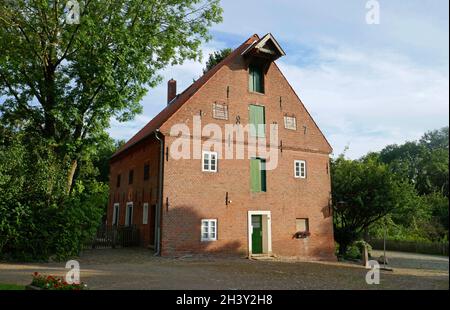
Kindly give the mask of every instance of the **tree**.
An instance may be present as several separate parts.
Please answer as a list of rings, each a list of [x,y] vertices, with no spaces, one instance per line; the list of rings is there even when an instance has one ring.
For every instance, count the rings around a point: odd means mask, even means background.
[[[224,59],[230,54],[231,54],[232,50],[231,48],[225,48],[219,51],[215,51],[214,53],[210,54],[207,63],[206,61],[206,66],[203,70],[203,75],[219,63]]]
[[[98,181],[101,177],[99,168],[88,157],[80,160],[79,170],[80,177],[76,180],[71,194],[68,198],[65,191],[65,183],[64,164],[59,159],[57,155],[40,136],[22,131],[16,131],[0,126],[0,257],[13,258],[23,260],[46,259],[51,256],[60,259],[73,255],[78,255],[83,243],[91,238],[97,229],[108,200],[108,188],[107,183]],[[104,152],[98,147],[99,153],[94,154],[93,158],[102,157]],[[97,141],[99,145],[109,145],[109,137],[103,142]]]
[[[393,172],[407,179],[414,184],[418,192],[422,195],[427,195],[438,191],[448,198],[449,194],[449,172],[448,168],[449,164],[449,144],[448,127],[444,127],[439,130],[436,130],[425,133],[419,141],[413,141],[407,142],[401,145],[390,145],[384,148],[380,153],[380,160],[388,165]]]
[[[345,159],[343,155],[332,161],[331,171],[332,181],[332,192],[334,204],[334,231],[335,239],[339,244],[339,254],[344,255],[349,245],[356,241],[368,227],[392,212],[396,209],[401,207],[412,206],[415,202],[416,194],[412,185],[403,181],[392,173],[387,165],[379,162],[376,154],[370,154],[370,156],[357,160],[351,160]]]
[[[79,162],[91,153],[96,140],[102,136],[112,117],[124,121],[132,119],[142,108],[139,102],[149,88],[153,87],[161,81],[158,71],[168,65],[179,64],[188,59],[198,59],[200,52],[200,42],[209,39],[208,28],[222,18],[218,0],[173,0],[169,1],[139,0],[71,1],[79,5],[79,23],[71,23],[73,8],[65,8],[67,1],[49,0],[0,0],[0,98],[6,98],[0,107],[1,121],[14,128],[20,125],[22,129],[40,135],[66,165],[66,188],[69,193],[73,188]]]

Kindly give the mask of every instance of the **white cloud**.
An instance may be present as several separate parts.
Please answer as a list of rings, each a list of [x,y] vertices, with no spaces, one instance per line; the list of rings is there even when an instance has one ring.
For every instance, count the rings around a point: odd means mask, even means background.
[[[418,66],[400,55],[379,51],[368,52],[340,46],[328,47],[321,48],[318,57],[319,66],[310,66],[303,68],[280,61],[280,67],[311,113],[325,133],[337,154],[343,151],[346,145],[350,146],[347,155],[353,158],[358,157],[369,151],[376,151],[391,143],[399,143],[420,137],[425,131],[448,125],[448,115],[449,83],[448,74],[444,71]]]

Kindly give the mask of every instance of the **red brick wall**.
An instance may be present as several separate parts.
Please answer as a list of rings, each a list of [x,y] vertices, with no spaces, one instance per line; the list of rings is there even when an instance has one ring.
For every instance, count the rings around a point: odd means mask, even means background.
[[[125,221],[125,208],[127,202],[133,202],[133,224],[139,228],[140,232],[141,244],[144,246],[153,245],[154,241],[154,223],[150,222],[153,216],[154,209],[153,205],[156,205],[157,199],[157,188],[159,163],[159,143],[152,136],[151,138],[125,152],[111,162],[110,167],[110,188],[109,207],[107,211],[107,219],[109,226],[112,222],[113,212],[113,207],[114,203],[120,203],[119,221],[119,225],[124,225]],[[148,224],[143,225],[143,203],[149,202]],[[149,179],[144,181],[144,163],[148,163],[150,168],[149,173]],[[128,185],[128,173],[132,169],[134,170],[133,185]],[[120,188],[116,186],[117,174],[121,174],[121,181]]]
[[[334,258],[334,246],[332,223],[332,218],[324,216],[330,195],[330,179],[327,166],[329,162],[330,147],[300,101],[276,66],[272,63],[265,77],[265,95],[248,92],[248,76],[243,59],[239,59],[232,64],[221,69],[176,113],[160,128],[166,137],[166,145],[170,147],[175,138],[169,136],[171,126],[178,123],[184,123],[192,128],[192,119],[202,111],[202,125],[209,123],[216,123],[222,126],[226,123],[234,123],[236,116],[240,116],[242,125],[248,123],[248,104],[265,105],[266,124],[277,122],[279,126],[279,137],[283,142],[283,152],[279,152],[278,168],[267,172],[267,193],[250,193],[250,167],[249,160],[219,160],[217,173],[201,172],[201,159],[175,160],[169,156],[169,160],[165,161],[162,250],[162,255],[196,252],[216,252],[234,254],[238,253],[245,254],[248,249],[248,234],[247,211],[254,210],[271,211],[272,229],[272,250],[273,254],[311,258]],[[200,222],[202,218],[214,218],[218,220],[218,240],[213,242],[200,242]],[[311,235],[308,239],[294,239],[296,218],[308,218]],[[216,120],[212,118],[212,105],[215,101],[229,104],[229,121]],[[294,160],[307,160],[307,179],[295,179],[293,175],[294,167]],[[297,131],[284,129],[284,113],[297,116]],[[228,191],[232,204],[225,206],[225,195]],[[227,85],[230,91],[227,99]],[[282,100],[280,108],[280,95]]]

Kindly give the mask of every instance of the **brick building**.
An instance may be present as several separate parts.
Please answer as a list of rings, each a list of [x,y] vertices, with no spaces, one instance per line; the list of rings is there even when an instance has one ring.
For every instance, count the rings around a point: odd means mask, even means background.
[[[330,206],[331,194],[329,168],[330,145],[274,61],[285,54],[271,33],[261,38],[254,34],[221,62],[206,73],[180,94],[176,92],[176,80],[168,81],[168,102],[165,108],[112,156],[110,163],[110,197],[107,218],[109,225],[136,225],[139,230],[142,246],[153,248],[162,255],[177,255],[185,253],[215,253],[237,255],[265,255],[294,256],[310,259],[334,259],[334,241]],[[215,141],[221,142],[210,147],[202,142],[214,140],[202,131],[199,154],[195,155],[195,119],[201,120],[202,125],[211,124],[226,132],[226,124],[254,124],[249,136],[264,137],[269,135],[273,124],[278,124],[278,136],[276,148],[277,164],[275,169],[265,169],[266,159],[260,156],[226,159],[224,153],[227,148],[235,149],[240,144],[246,151],[253,142],[249,137],[239,142],[225,135]],[[177,159],[174,154],[181,140],[190,144],[191,158]],[[177,124],[190,130],[186,135],[172,130]]]

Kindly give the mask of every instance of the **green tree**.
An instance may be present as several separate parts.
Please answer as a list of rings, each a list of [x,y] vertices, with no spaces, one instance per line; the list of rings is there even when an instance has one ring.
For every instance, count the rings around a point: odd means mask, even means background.
[[[387,165],[379,162],[376,154],[372,154],[359,160],[351,160],[345,159],[343,155],[332,161],[331,171],[332,183],[332,192],[334,204],[334,231],[335,239],[339,245],[339,254],[342,255],[346,253],[348,246],[362,236],[363,232],[373,224],[400,207],[404,208],[411,207],[416,203],[415,199],[417,196],[412,185],[403,181],[391,172]]]
[[[64,8],[67,1],[49,0],[0,0],[0,97],[6,98],[0,107],[2,122],[14,128],[19,122],[27,132],[33,131],[44,138],[61,161],[66,163],[66,188],[68,192],[73,188],[79,162],[91,153],[96,140],[102,136],[112,117],[124,121],[132,119],[142,108],[139,102],[149,88],[154,87],[162,80],[157,72],[168,65],[180,64],[187,59],[199,59],[201,41],[209,39],[208,28],[214,23],[221,21],[221,10],[218,0],[173,0],[169,1],[147,0],[106,0],[102,1],[78,0],[80,10],[79,23],[72,23],[66,19],[69,8]]]
[[[0,126],[0,256],[24,260],[46,259],[51,256],[61,259],[71,255],[77,255],[84,242],[91,237],[98,227],[108,200],[108,187],[106,183],[98,181],[100,171],[86,159],[81,160],[79,170],[83,176],[77,179],[71,195],[67,197],[65,186],[65,170],[56,153],[38,136],[22,131],[14,131]]]
[[[203,74],[204,74],[210,70],[224,59],[230,54],[231,54],[232,50],[231,48],[225,48],[219,51],[215,51],[215,52],[210,54],[208,59],[206,63],[206,67],[203,70]]]
[[[447,197],[449,196],[449,172],[448,168],[449,164],[449,144],[448,127],[443,128],[425,133],[419,141],[413,141],[407,142],[401,145],[390,145],[384,148],[380,153],[380,160],[389,165],[391,170],[397,174],[407,179],[414,184],[418,192],[422,195],[427,195],[438,191]]]

